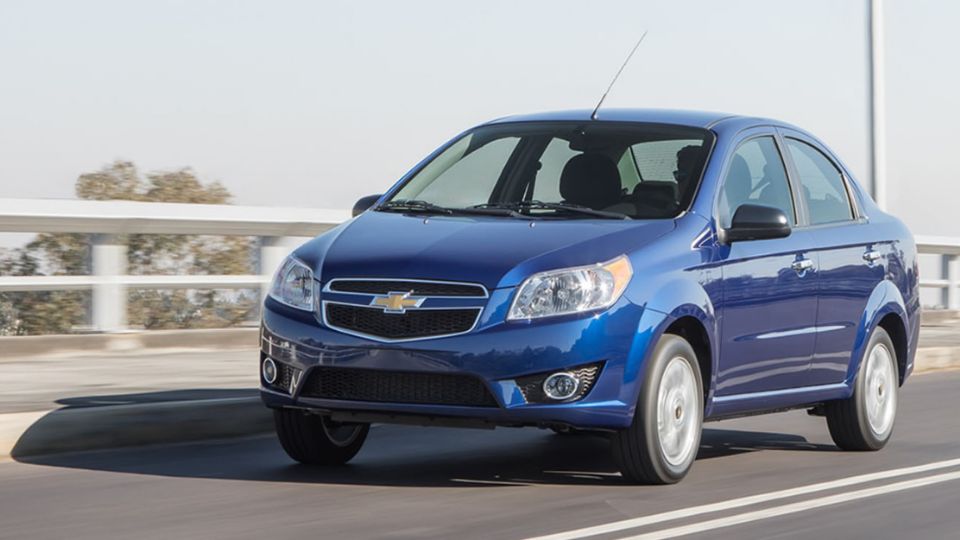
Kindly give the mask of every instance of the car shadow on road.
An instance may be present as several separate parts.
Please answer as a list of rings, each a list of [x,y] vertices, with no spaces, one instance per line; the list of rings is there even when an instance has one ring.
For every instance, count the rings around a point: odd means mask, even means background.
[[[603,434],[582,434],[560,435],[537,429],[498,429],[494,431],[400,426],[375,426],[364,448],[349,465],[338,467],[308,467],[292,463],[272,436],[203,443],[181,444],[19,459],[24,462],[47,466],[159,476],[310,484],[418,487],[485,487],[539,485],[627,485],[620,476],[611,455],[609,438]],[[711,460],[755,451],[837,451],[834,446],[810,443],[802,436],[777,433],[708,428],[704,430],[698,460]]]

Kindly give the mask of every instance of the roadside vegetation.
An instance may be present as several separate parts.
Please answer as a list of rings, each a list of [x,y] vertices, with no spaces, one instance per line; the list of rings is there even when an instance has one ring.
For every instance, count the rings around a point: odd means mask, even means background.
[[[256,239],[250,237],[129,234],[126,238],[129,274],[253,274],[256,263]],[[128,314],[130,326],[148,329],[205,328],[231,326],[254,318],[259,296],[257,291],[179,290],[155,290],[131,289],[129,293]],[[97,171],[80,175],[75,186],[75,196],[81,199],[207,204],[230,204],[231,196],[227,189],[217,182],[203,183],[190,168],[142,174],[132,162],[117,161]],[[81,332],[89,328],[90,291],[49,291],[0,294],[0,335],[24,335]],[[84,275],[90,273],[90,243],[88,234],[64,233],[60,234],[39,234],[22,248],[0,251],[0,275],[24,276],[37,275]]]

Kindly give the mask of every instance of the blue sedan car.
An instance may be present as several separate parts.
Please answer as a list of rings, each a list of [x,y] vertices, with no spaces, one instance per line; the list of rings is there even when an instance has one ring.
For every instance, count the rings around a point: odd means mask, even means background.
[[[892,435],[900,386],[912,371],[920,320],[916,247],[905,225],[876,206],[833,153],[810,133],[775,120],[695,112],[613,109],[594,119],[588,110],[504,118],[467,130],[426,158],[385,194],[359,200],[353,219],[299,247],[281,266],[263,309],[260,395],[274,411],[279,440],[291,458],[306,464],[340,464],[352,459],[364,442],[371,422],[458,426],[534,426],[562,431],[600,431],[610,433],[613,453],[626,480],[644,483],[674,483],[685,476],[696,458],[703,421],[797,408],[825,417],[834,442],[844,450],[880,450]]]

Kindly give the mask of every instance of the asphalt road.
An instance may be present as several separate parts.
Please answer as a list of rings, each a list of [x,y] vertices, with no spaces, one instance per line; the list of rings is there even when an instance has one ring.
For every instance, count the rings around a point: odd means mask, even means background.
[[[0,462],[0,538],[502,538],[517,539],[601,526],[567,535],[571,538],[667,537],[687,533],[693,538],[959,538],[960,529],[960,415],[955,404],[960,390],[960,372],[939,372],[913,377],[902,393],[900,414],[891,445],[879,453],[843,453],[832,445],[823,420],[800,411],[708,424],[694,471],[681,484],[665,488],[624,485],[613,467],[606,439],[595,436],[560,436],[534,429],[484,431],[375,426],[364,449],[350,466],[336,469],[308,469],[293,465],[272,438],[81,454],[25,462]]]

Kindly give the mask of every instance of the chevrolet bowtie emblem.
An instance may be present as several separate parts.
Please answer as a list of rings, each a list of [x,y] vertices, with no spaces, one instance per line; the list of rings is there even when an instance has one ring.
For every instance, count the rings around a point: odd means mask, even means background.
[[[385,313],[404,313],[407,308],[417,308],[426,299],[422,297],[411,297],[412,291],[406,292],[392,292],[385,296],[378,296],[373,299],[371,305],[383,307]]]

